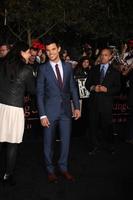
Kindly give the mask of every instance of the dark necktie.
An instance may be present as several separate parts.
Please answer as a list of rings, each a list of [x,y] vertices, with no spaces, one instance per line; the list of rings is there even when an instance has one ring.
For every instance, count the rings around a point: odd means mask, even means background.
[[[104,70],[105,66],[103,65],[100,71],[100,83],[102,83],[104,79],[105,75],[105,71]]]
[[[63,83],[60,72],[58,65],[57,63],[55,66],[57,76],[58,84],[59,82],[59,87],[62,88],[63,87]]]

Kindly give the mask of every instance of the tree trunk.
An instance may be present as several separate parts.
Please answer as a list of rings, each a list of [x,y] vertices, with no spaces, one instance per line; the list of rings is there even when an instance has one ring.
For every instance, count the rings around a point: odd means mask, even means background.
[[[32,42],[31,37],[31,29],[29,29],[31,28],[27,29],[27,42],[30,47],[31,45],[31,40]]]

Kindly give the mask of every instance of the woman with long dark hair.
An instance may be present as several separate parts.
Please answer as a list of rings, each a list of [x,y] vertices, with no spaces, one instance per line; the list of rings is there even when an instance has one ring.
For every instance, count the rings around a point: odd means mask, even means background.
[[[34,79],[32,72],[32,68],[28,65],[27,66],[30,55],[29,47],[25,43],[20,42],[13,46],[6,58],[0,65],[0,123],[1,121],[0,128],[0,149],[1,151],[2,144],[6,142],[6,168],[5,173],[3,177],[3,183],[5,184],[14,185],[15,183],[14,177],[13,175],[16,163],[18,144],[22,142],[23,138],[24,128],[24,112],[23,110],[24,96],[26,92],[30,93],[34,93],[35,88],[35,84]]]

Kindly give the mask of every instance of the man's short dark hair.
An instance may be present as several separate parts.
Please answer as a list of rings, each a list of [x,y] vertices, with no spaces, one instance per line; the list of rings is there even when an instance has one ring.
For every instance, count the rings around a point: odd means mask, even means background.
[[[49,45],[53,43],[54,43],[58,46],[60,46],[59,42],[57,38],[53,36],[46,36],[45,40],[44,38],[44,43],[45,45]]]
[[[103,47],[105,48],[102,48],[100,52],[102,52],[104,50],[108,50],[112,56],[113,51],[112,48],[108,47]]]

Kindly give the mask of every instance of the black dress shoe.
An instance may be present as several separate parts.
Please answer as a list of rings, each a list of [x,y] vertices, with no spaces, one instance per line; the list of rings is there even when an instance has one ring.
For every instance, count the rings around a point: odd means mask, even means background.
[[[93,149],[89,150],[89,155],[94,155],[100,151],[98,147],[94,147]]]
[[[112,155],[113,155],[117,152],[116,151],[115,147],[111,146],[113,147],[109,147],[105,149],[106,152]]]
[[[11,175],[5,174],[3,180],[2,179],[3,186],[15,186],[16,184],[16,182],[12,174]]]

